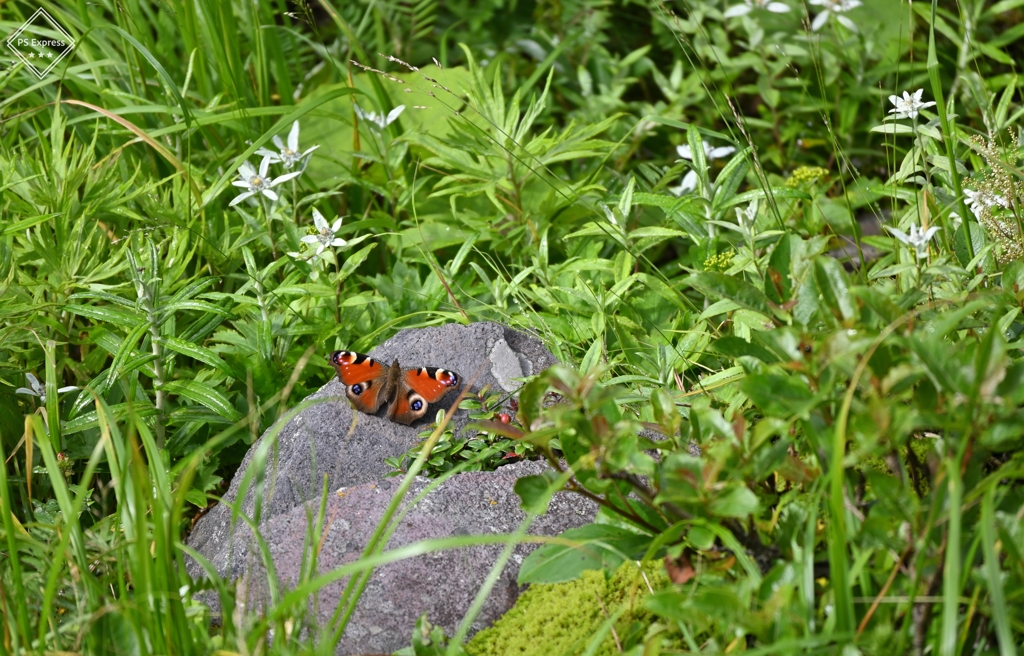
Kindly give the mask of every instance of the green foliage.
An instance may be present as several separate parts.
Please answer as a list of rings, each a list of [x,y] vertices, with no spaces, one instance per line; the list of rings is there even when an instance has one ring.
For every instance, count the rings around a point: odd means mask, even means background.
[[[5,651],[134,651],[307,653],[332,647],[345,630],[371,572],[384,555],[403,490],[360,561],[319,577],[312,547],[296,590],[280,590],[267,562],[272,601],[263,615],[234,602],[246,592],[214,575],[207,584],[225,609],[215,636],[183,565],[190,519],[217,498],[232,475],[260,490],[276,432],[333,373],[319,355],[340,347],[366,351],[401,328],[494,319],[540,336],[563,363],[528,382],[515,407],[491,394],[470,400],[475,436],[434,429],[420,448],[388,463],[409,481],[420,471],[439,478],[539,454],[564,473],[524,480],[517,487],[527,512],[544,512],[556,487],[599,501],[599,521],[535,551],[520,568],[523,582],[587,580],[624,562],[691,562],[696,578],[664,587],[645,602],[658,627],[653,643],[606,617],[592,650],[607,649],[612,627],[632,648],[656,655],[663,641],[693,651],[753,648],[776,653],[854,646],[865,653],[1014,651],[1024,633],[1017,597],[1024,565],[1020,516],[1022,242],[1018,2],[904,3],[887,0],[751,9],[744,0],[697,0],[681,3],[383,1],[374,3],[100,2],[44,6],[79,44],[43,81],[18,62],[0,72],[0,383],[0,643]],[[334,622],[315,627],[307,598],[341,575],[353,577]],[[424,618],[414,648],[455,653],[480,607],[476,604],[450,646]],[[7,34],[37,9],[18,1],[4,4],[0,20]],[[236,471],[245,451],[269,429],[250,470]],[[310,520],[308,545],[316,545],[325,525],[322,515]],[[466,535],[427,550],[472,544]]]

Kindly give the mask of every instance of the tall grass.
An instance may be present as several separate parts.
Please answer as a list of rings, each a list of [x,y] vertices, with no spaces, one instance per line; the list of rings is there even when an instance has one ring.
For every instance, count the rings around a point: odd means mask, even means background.
[[[577,424],[534,399],[508,434],[570,460],[574,469],[548,485],[588,494],[648,542],[636,557],[700,559],[697,582],[663,591],[650,604],[691,650],[741,648],[749,640],[765,653],[840,648],[1014,653],[1020,641],[1019,459],[1013,453],[1019,335],[1020,232],[997,232],[1011,218],[968,208],[963,190],[998,176],[1020,180],[1014,144],[999,141],[1021,116],[1011,64],[1018,48],[1015,3],[876,3],[844,25],[837,10],[819,31],[810,27],[820,5],[725,17],[726,2],[631,5],[392,2],[361,4],[136,0],[42,5],[79,43],[70,57],[41,81],[16,64],[0,72],[0,505],[3,532],[0,586],[3,651],[100,653],[327,652],[341,639],[374,567],[435,550],[498,542],[505,550],[448,648],[455,654],[515,543],[528,540],[529,516],[515,535],[438,539],[385,552],[411,481],[430,456],[444,425],[425,443],[359,562],[319,573],[316,550],[325,520],[312,503],[302,578],[291,590],[280,589],[259,521],[235,503],[233,518],[251,527],[267,576],[267,607],[245,607],[245,585],[223,579],[182,540],[193,514],[216,500],[232,474],[261,499],[261,472],[280,429],[330,373],[313,353],[341,346],[366,351],[401,327],[492,319],[537,332],[557,356],[585,374]],[[303,144],[321,144],[303,175],[276,189],[282,200],[230,206],[240,166],[296,122]],[[686,477],[663,483],[642,452],[658,447],[685,471],[690,441],[702,445],[707,484],[688,498]],[[887,94],[927,86],[936,110],[909,123],[883,122]],[[861,223],[872,216],[893,228],[943,226],[922,259],[888,234],[863,236]],[[316,259],[301,239],[312,232],[312,208],[345,219],[337,234],[349,242]],[[316,626],[307,604],[326,584],[348,577],[348,586],[331,626]],[[184,566],[186,554],[202,565],[222,607],[217,631]],[[19,1],[0,6],[0,28],[8,34],[36,9]],[[672,446],[636,442],[630,421],[659,426]],[[846,235],[861,258],[848,274],[829,253]],[[406,111],[388,126],[360,119],[354,105],[383,116],[403,102]],[[45,398],[14,393],[29,371],[43,378]],[[249,471],[235,471],[255,438],[269,430]],[[610,616],[586,647],[596,651],[616,623]],[[741,610],[726,618],[700,614],[727,601]],[[572,388],[556,376],[549,391],[567,397]],[[594,440],[574,453],[572,435]],[[738,151],[715,162],[715,146]],[[676,188],[692,172],[692,192]]]

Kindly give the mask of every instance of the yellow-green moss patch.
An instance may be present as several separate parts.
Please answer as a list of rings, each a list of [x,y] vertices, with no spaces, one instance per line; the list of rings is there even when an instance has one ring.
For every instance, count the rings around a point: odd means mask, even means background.
[[[613,626],[620,642],[627,643],[642,637],[656,617],[644,609],[643,602],[652,588],[656,591],[666,586],[668,581],[660,562],[644,564],[643,570],[634,563],[623,564],[609,579],[603,571],[585,571],[581,579],[557,584],[533,584],[518,600],[515,606],[489,628],[477,634],[467,645],[467,651],[473,656],[553,656],[578,654],[584,651],[608,617],[622,609],[622,614]],[[619,653],[613,635],[609,631],[597,651],[596,656],[612,656]]]

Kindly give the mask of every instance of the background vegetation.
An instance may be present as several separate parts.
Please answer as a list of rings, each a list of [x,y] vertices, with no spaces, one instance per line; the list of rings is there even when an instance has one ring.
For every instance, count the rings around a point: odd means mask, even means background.
[[[469,1],[299,2],[101,1],[41,5],[77,39],[73,53],[41,81],[12,59],[0,74],[0,530],[0,650],[7,652],[160,653],[330,653],[348,618],[317,628],[306,614],[306,595],[330,581],[405,555],[372,543],[362,561],[322,578],[312,573],[260,615],[237,605],[235,582],[210,579],[225,611],[215,632],[182,565],[191,518],[218,497],[254,439],[304,406],[297,402],[333,375],[322,355],[338,347],[365,351],[403,327],[490,319],[536,332],[564,364],[529,383],[510,422],[492,416],[493,450],[436,432],[417,457],[393,462],[407,481],[426,464],[432,473],[499,464],[508,451],[563,457],[574,472],[521,483],[524,508],[541,513],[552,490],[565,486],[603,502],[598,523],[565,537],[588,555],[584,568],[612,572],[623,560],[664,561],[666,576],[626,631],[615,616],[575,653],[609,649],[637,654],[693,652],[1014,653],[1024,637],[1023,415],[1020,117],[1021,0],[906,3],[889,0]],[[543,546],[523,567],[523,582],[555,582],[583,575],[566,567],[566,543]],[[423,623],[412,651],[460,653],[473,612],[448,644]],[[37,8],[9,1],[0,6],[0,27],[8,35]]]

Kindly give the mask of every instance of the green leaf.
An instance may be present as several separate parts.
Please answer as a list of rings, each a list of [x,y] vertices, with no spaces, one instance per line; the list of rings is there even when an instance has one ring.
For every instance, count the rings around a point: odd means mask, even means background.
[[[832,258],[820,257],[815,260],[814,276],[824,303],[836,314],[840,316],[843,322],[855,318],[856,308],[850,295],[846,275],[838,261]]]
[[[987,243],[984,229],[976,222],[963,221],[955,233],[953,246],[957,259],[963,267],[968,267],[976,254],[980,253]],[[989,255],[982,260],[981,268],[984,273],[993,273],[996,269],[994,259]],[[968,247],[967,240],[967,231],[969,225],[973,250]]]
[[[817,400],[805,382],[794,377],[777,374],[757,374],[747,376],[739,384],[742,391],[767,415],[782,418],[788,418],[794,416],[804,416],[816,405]]]
[[[708,295],[733,301],[742,307],[761,313],[769,317],[771,316],[770,301],[764,293],[738,276],[732,276],[717,272],[703,272],[688,276],[687,280],[691,286]]]
[[[908,134],[913,135],[915,130],[911,127],[906,125],[892,122],[873,127],[868,131],[873,132],[893,135]]]
[[[585,570],[606,568],[610,572],[627,559],[640,558],[652,538],[619,527],[602,524],[591,524],[580,528],[566,530],[559,537],[568,540],[577,541],[579,545],[550,544],[542,546],[527,557],[520,568],[518,578],[519,584],[534,583],[553,583],[577,579]]]
[[[235,422],[241,419],[242,415],[233,407],[224,395],[204,384],[196,381],[180,381],[165,382],[161,389],[168,394],[180,396],[205,406],[231,422]]]
[[[191,342],[187,342],[178,338],[169,336],[160,338],[160,344],[176,352],[187,356],[211,366],[219,371],[229,378],[236,378],[235,374],[227,363],[216,353],[209,349]]]
[[[90,306],[74,304],[66,304],[63,310],[101,322],[111,323],[123,327],[133,329],[143,322],[143,316],[139,313],[123,310],[108,306]]]
[[[762,345],[755,343],[748,342],[740,337],[732,336],[727,336],[716,341],[710,346],[710,350],[734,359],[743,356],[751,356],[756,358],[767,364],[771,364],[779,361],[778,357]]]
[[[757,511],[759,507],[759,502],[757,497],[753,492],[743,485],[737,485],[714,497],[709,506],[710,513],[722,517],[744,518]]]
[[[555,471],[546,471],[542,474],[522,477],[517,480],[514,486],[514,490],[521,500],[521,506],[525,512],[532,513],[540,515],[546,513],[552,496],[560,487],[557,483],[559,476]]]

